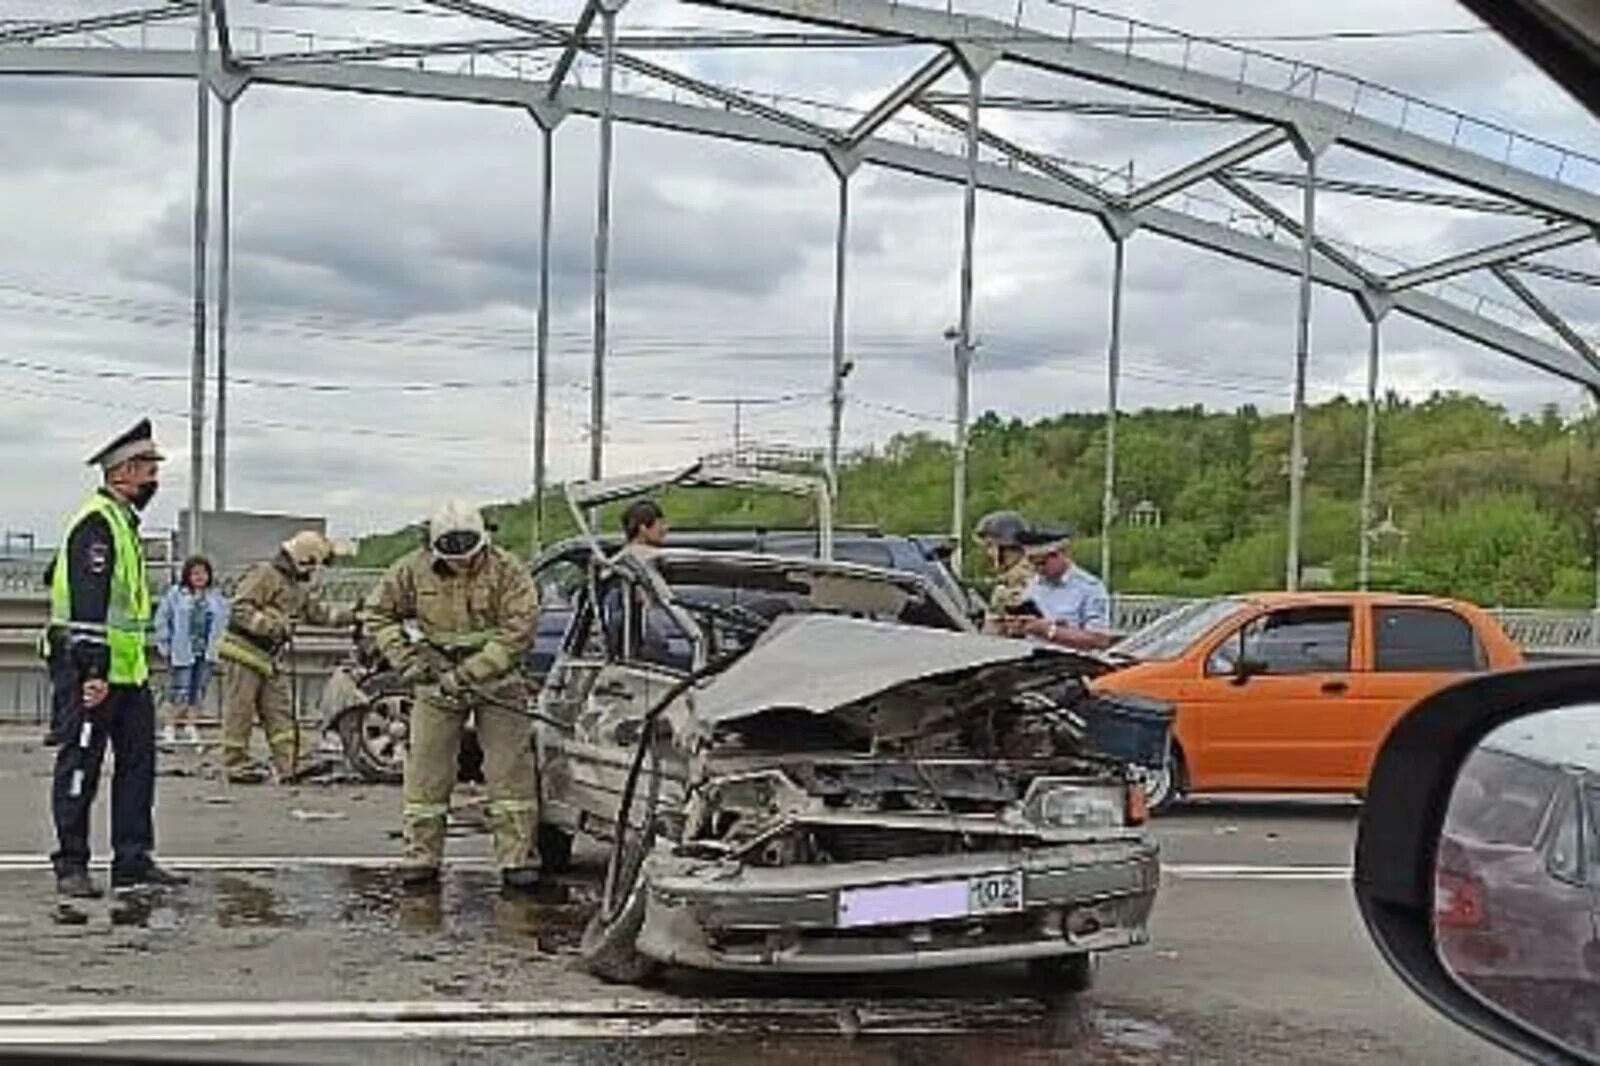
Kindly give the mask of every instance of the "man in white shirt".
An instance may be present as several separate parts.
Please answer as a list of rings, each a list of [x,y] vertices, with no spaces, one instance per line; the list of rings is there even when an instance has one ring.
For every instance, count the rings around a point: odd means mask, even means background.
[[[1108,591],[1099,579],[1072,561],[1072,530],[1062,527],[1045,527],[1026,531],[1021,537],[1036,574],[1023,595],[1024,602],[1032,604],[1038,611],[1038,617],[1013,617],[1006,622],[1006,635],[1027,637],[1054,645],[1081,650],[1099,650],[1111,645],[1111,605]]]

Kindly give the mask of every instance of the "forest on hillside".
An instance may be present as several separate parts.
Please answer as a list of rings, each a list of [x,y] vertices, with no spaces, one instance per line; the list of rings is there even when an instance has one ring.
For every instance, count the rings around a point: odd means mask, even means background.
[[[1555,408],[1517,418],[1489,400],[1457,393],[1413,401],[1390,393],[1379,414],[1375,511],[1383,532],[1373,540],[1375,586],[1457,596],[1490,605],[1589,608],[1595,604],[1595,537],[1600,504],[1600,413],[1565,420]],[[1118,517],[1113,526],[1113,585],[1116,592],[1202,595],[1282,587],[1286,544],[1288,417],[1246,406],[1230,413],[1191,408],[1154,409],[1125,414],[1118,420]],[[968,515],[1010,506],[1035,519],[1072,523],[1078,530],[1077,555],[1090,570],[1098,567],[1106,419],[1095,414],[1067,414],[1031,423],[986,414],[972,426]],[[1356,584],[1365,406],[1340,398],[1310,408],[1306,425],[1307,499],[1303,562],[1329,571],[1336,586]],[[853,457],[842,472],[837,521],[895,532],[936,533],[949,530],[952,445],[948,441],[921,433],[896,436],[879,448]],[[806,525],[811,509],[805,500],[722,491],[677,491],[662,497],[677,527]],[[526,552],[532,533],[530,503],[491,508],[501,544]],[[414,529],[363,540],[359,565],[380,565],[417,542]],[[563,503],[547,499],[547,542],[573,531]]]

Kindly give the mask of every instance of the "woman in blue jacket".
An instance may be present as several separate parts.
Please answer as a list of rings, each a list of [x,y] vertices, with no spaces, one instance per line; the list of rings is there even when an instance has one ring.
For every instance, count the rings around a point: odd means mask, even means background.
[[[175,744],[181,726],[184,740],[197,744],[200,740],[195,718],[218,659],[218,650],[228,617],[228,603],[215,586],[213,567],[207,558],[196,556],[185,561],[180,582],[170,587],[158,606],[153,625],[156,648],[169,667],[168,715],[162,741]]]

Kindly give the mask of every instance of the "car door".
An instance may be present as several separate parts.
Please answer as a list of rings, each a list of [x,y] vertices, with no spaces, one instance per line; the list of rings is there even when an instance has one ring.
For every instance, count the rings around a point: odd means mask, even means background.
[[[1355,622],[1352,606],[1342,603],[1318,603],[1270,608],[1252,617],[1211,647],[1204,664],[1204,679],[1195,687],[1199,751],[1189,753],[1192,787],[1204,790],[1249,789],[1313,789],[1337,787],[1350,739],[1344,717],[1349,696],[1355,645]],[[1248,677],[1239,672],[1240,663],[1249,664]]]
[[[1371,668],[1357,675],[1353,715],[1359,736],[1348,771],[1348,788],[1363,789],[1377,751],[1395,721],[1421,699],[1460,678],[1486,668],[1486,655],[1476,632],[1467,618],[1443,604],[1423,604],[1377,601],[1371,607]]]

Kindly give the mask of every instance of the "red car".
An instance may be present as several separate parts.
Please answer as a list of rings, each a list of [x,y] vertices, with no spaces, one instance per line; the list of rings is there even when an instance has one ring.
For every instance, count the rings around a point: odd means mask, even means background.
[[[1438,857],[1434,920],[1440,953],[1447,968],[1491,1003],[1577,1046],[1600,1047],[1600,708],[1573,708],[1526,721],[1540,723],[1537,731],[1520,722],[1490,736],[1465,764],[1453,793]]]

